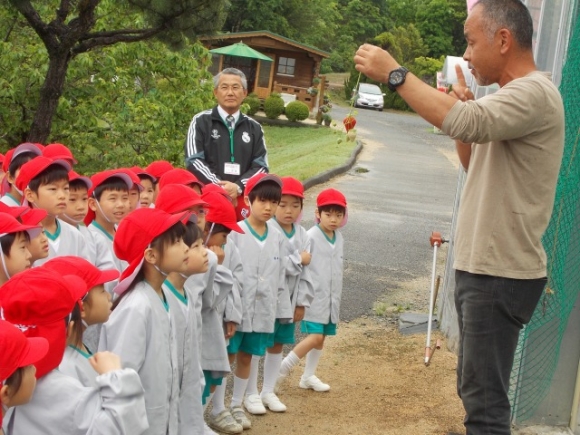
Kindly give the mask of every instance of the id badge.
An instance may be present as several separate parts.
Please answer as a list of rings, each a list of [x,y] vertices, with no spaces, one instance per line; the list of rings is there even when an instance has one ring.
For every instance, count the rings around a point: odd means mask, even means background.
[[[240,175],[240,165],[237,163],[225,163],[224,168],[224,174],[231,175]]]

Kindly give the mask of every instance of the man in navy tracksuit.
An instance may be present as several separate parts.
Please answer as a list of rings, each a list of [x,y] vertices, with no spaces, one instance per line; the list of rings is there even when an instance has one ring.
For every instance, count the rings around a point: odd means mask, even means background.
[[[262,127],[258,122],[240,112],[240,107],[247,94],[247,81],[243,72],[234,68],[227,68],[214,77],[214,94],[218,102],[217,106],[194,116],[189,128],[185,145],[186,168],[205,184],[211,183],[221,185],[232,199],[238,202],[236,209],[240,220],[248,216],[249,210],[242,201],[244,188],[248,179],[259,172],[268,172],[267,151]]]

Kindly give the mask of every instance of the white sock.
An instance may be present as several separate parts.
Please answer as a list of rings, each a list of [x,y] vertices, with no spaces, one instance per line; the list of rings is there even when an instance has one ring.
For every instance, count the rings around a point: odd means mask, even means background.
[[[279,373],[283,376],[287,376],[292,368],[298,364],[300,360],[296,354],[292,351],[283,359],[283,360],[280,367]]]
[[[253,354],[251,362],[250,375],[249,373],[248,383],[246,391],[246,395],[258,394],[258,379],[259,365],[261,357]]]
[[[221,384],[217,386],[213,394],[212,401],[213,406],[211,413],[214,416],[216,416],[224,410],[225,410],[225,397],[227,381],[227,377],[224,377]]]
[[[274,392],[274,388],[278,377],[280,373],[280,370],[282,358],[282,353],[275,354],[267,352],[265,357],[264,364],[263,379],[263,383],[261,395]]]
[[[241,406],[248,383],[248,379],[243,379],[238,377],[234,375],[233,393],[230,406],[232,407]]]
[[[302,378],[306,379],[315,374],[322,352],[322,349],[318,350],[319,349],[311,349],[308,353],[306,357],[306,361],[304,373]]]
[[[206,401],[204,405],[203,406],[203,411],[205,412],[210,402],[211,401],[214,394],[215,393],[210,393],[209,397],[206,398]]]

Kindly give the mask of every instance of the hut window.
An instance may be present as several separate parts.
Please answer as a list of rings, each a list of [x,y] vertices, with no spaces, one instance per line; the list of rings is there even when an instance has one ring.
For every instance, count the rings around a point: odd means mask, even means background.
[[[283,75],[294,76],[295,66],[296,59],[293,58],[281,57],[279,59],[278,69],[278,73],[279,75]]]

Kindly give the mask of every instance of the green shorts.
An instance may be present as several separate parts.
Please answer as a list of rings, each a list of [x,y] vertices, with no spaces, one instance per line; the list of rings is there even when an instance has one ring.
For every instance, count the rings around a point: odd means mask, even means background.
[[[231,336],[227,350],[228,354],[235,354],[241,351],[253,355],[263,356],[266,352],[267,343],[269,334],[268,333],[250,332],[243,332],[237,331],[232,338]]]
[[[336,324],[332,323],[325,324],[314,322],[304,321],[304,319],[301,323],[301,332],[308,334],[321,334],[327,336],[332,336],[336,335]]]
[[[223,380],[223,377],[214,378],[212,375],[212,371],[207,370],[203,370],[205,381],[205,385],[204,390],[202,394],[202,404],[205,405],[207,399],[211,393],[211,387],[221,385]]]
[[[267,343],[267,348],[272,347],[275,343],[287,344],[295,344],[295,324],[291,323],[281,324],[277,318],[275,321],[275,328],[273,333],[269,335]]]

